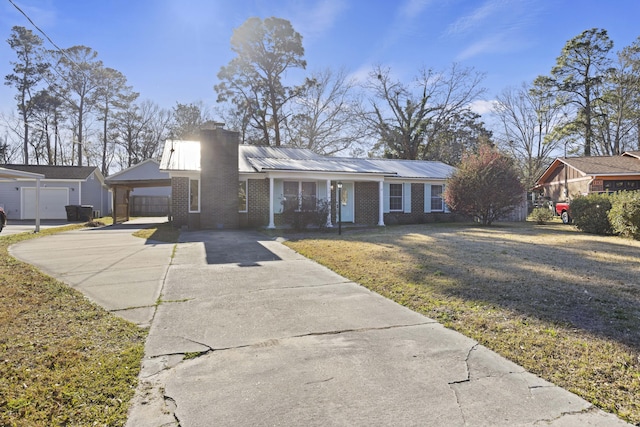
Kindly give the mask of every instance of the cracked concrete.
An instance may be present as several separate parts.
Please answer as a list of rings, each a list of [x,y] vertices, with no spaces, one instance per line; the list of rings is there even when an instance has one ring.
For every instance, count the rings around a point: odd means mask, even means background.
[[[171,260],[172,247],[140,246],[144,240],[127,237],[116,229],[114,234],[73,232],[31,241],[16,250],[20,257],[71,284],[120,315],[130,314],[126,307],[145,307],[150,310],[140,317],[151,323],[138,388],[129,413],[128,427],[257,425],[356,426],[420,425],[425,426],[616,426],[627,425],[614,416],[598,410],[584,400],[529,373],[468,338],[357,285],[257,233],[242,231],[184,232]],[[81,260],[69,260],[64,267],[49,264],[51,246],[62,252],[90,244],[101,249],[98,258],[88,254]],[[128,276],[108,273],[121,265]],[[123,254],[137,257],[138,270]],[[111,259],[105,253],[104,246],[116,252]],[[132,292],[142,303],[130,302]],[[86,250],[74,252],[81,258]]]
[[[568,392],[539,379],[468,338],[447,329],[436,322],[389,301],[262,236],[239,232],[182,233],[186,242],[178,245],[163,291],[163,299],[189,300],[181,305],[159,305],[146,346],[147,361],[156,364],[168,354],[202,352],[195,357],[158,369],[158,383],[176,403],[175,414],[181,426],[236,425],[391,425],[455,426],[476,425],[561,425],[589,421],[591,405]],[[134,406],[128,426],[155,426],[154,421],[138,415]],[[625,425],[615,417],[597,412],[595,420],[603,425]]]

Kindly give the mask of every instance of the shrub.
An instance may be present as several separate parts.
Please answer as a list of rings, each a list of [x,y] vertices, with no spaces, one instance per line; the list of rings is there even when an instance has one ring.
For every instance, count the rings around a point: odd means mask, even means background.
[[[640,239],[640,192],[636,191],[627,192],[627,190],[610,195],[611,207],[608,216],[613,232],[622,236],[636,239]]]
[[[325,228],[327,224],[327,220],[330,210],[330,205],[328,201],[324,200],[309,200],[303,199],[302,203],[298,203],[300,199],[297,197],[283,201],[283,215],[284,223],[290,226],[296,231],[303,231],[311,225],[321,229]]]
[[[537,223],[537,224],[542,225],[547,222],[552,220],[554,216],[552,212],[549,207],[538,207],[534,209],[529,217]]]
[[[444,195],[446,204],[456,213],[471,216],[485,225],[491,225],[493,221],[500,219],[512,211],[523,199],[524,189],[519,179],[513,160],[487,145],[480,146],[477,153],[469,153],[464,156],[460,165],[456,171],[448,180]]]
[[[609,211],[611,208],[611,201],[608,195],[604,194],[594,194],[596,193],[585,196],[580,196],[572,200],[570,206],[572,219],[574,223],[579,230],[589,233],[605,235],[612,234],[612,228],[608,216]]]

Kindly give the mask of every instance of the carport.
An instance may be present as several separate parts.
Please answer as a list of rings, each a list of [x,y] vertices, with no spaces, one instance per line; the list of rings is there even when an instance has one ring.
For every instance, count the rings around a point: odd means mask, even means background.
[[[0,179],[5,180],[15,180],[22,179],[35,180],[36,184],[35,199],[35,227],[34,232],[40,232],[40,180],[44,178],[44,175],[40,174],[9,169],[0,167]]]
[[[112,190],[113,196],[113,212],[112,210],[113,223],[121,223],[129,220],[129,215],[130,211],[129,204],[129,200],[131,191],[136,188],[157,187],[171,186],[171,178],[153,178],[143,179],[121,180],[116,177],[112,179],[111,177],[104,180]]]

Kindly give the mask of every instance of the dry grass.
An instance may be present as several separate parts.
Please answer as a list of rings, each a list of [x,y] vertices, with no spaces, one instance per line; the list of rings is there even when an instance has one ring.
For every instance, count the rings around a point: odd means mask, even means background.
[[[341,236],[321,234],[296,237],[287,243],[291,248],[325,265],[344,276],[469,336],[536,374],[583,397],[599,407],[633,423],[640,423],[640,242],[613,237],[605,237],[583,234],[568,226],[521,223],[481,227],[474,225],[446,224],[388,227],[384,229],[345,233]]]
[[[147,228],[141,230],[133,233],[134,236],[145,239],[150,240],[162,242],[175,243],[178,241],[180,230],[172,226],[172,224],[167,222],[168,223],[163,223]]]
[[[146,333],[132,324],[114,316],[89,301],[80,294],[64,284],[11,257],[7,250],[8,245],[27,239],[85,226],[75,225],[46,231],[36,235],[29,233],[0,237],[0,426],[32,426],[59,425],[74,426],[103,425],[111,426],[124,425],[129,402],[135,390]]]

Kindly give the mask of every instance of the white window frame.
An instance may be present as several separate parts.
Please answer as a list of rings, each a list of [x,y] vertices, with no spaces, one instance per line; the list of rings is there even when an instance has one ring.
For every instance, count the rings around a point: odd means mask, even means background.
[[[443,195],[444,191],[444,185],[440,184],[431,184],[430,199],[430,211],[433,212],[444,212],[445,210],[445,204]],[[434,187],[439,187],[440,189],[440,193],[438,197],[434,197]],[[440,200],[440,208],[435,210],[434,205],[434,201],[437,201],[435,200]]]
[[[389,186],[389,193],[388,197],[389,201],[389,212],[404,212],[404,185],[401,183],[390,183]],[[393,196],[392,194],[392,190],[393,186],[399,186],[401,191],[399,196]],[[397,200],[399,197],[400,203],[400,208],[398,209],[393,209],[392,206],[392,200]]]
[[[314,196],[317,203],[318,197],[318,185],[317,181],[307,181],[286,179],[282,181],[282,194],[283,200],[289,195],[285,193],[285,187],[287,183],[297,183],[297,192],[295,195],[298,201],[298,205],[297,209],[298,211],[302,209],[302,201],[303,203],[302,197],[304,196],[302,192],[303,183],[313,184],[315,192]]]

